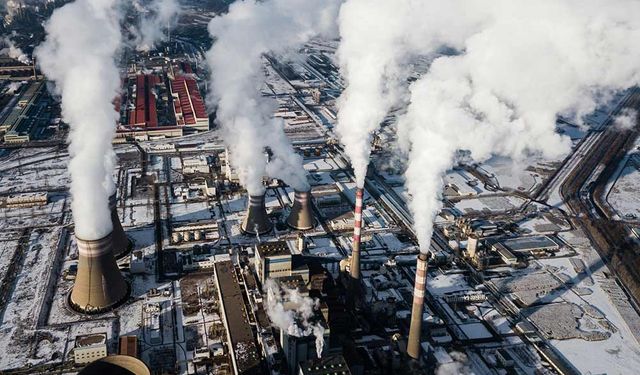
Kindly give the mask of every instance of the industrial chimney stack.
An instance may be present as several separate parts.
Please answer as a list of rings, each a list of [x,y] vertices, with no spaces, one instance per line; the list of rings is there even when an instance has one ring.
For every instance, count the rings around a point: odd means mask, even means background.
[[[112,233],[113,249],[114,255],[116,259],[119,258],[125,254],[131,249],[132,245],[131,240],[127,237],[121,224],[118,216],[117,209],[116,193],[115,193],[109,197],[109,206],[111,213],[111,220],[113,229]]]
[[[354,281],[359,282],[360,276],[360,251],[361,237],[362,217],[363,195],[364,189],[360,188],[356,188],[356,196],[354,216],[354,225],[353,240],[352,253],[350,267],[350,271],[351,277]]]
[[[249,202],[247,215],[241,225],[241,229],[244,233],[252,235],[260,235],[268,233],[273,229],[273,225],[268,216],[266,211],[264,194],[257,196],[249,196]]]
[[[70,298],[71,305],[77,310],[87,313],[98,313],[106,311],[124,301],[128,296],[129,288],[117,265],[113,252],[113,236],[111,232],[104,238],[97,240],[84,240],[76,237],[79,255],[77,274]]]
[[[311,195],[310,191],[295,191],[294,203],[290,213],[286,221],[289,226],[298,230],[308,230],[314,228],[315,224],[311,204]]]
[[[422,319],[424,303],[424,298],[426,290],[427,274],[427,268],[428,258],[426,254],[421,253],[417,258],[416,274],[415,279],[414,293],[410,329],[407,348],[407,352],[410,357],[414,359],[418,359],[420,354],[421,335],[422,325]]]

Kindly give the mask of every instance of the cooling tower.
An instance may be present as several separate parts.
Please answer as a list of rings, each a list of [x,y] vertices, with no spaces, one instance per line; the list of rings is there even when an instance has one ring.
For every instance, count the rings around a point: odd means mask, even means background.
[[[241,225],[241,229],[244,233],[252,235],[260,235],[268,233],[273,229],[273,225],[267,214],[265,206],[265,198],[263,194],[259,196],[249,196],[248,210],[247,215]]]
[[[422,319],[424,302],[424,298],[426,290],[427,274],[427,265],[428,259],[426,254],[420,254],[417,259],[414,293],[411,319],[409,335],[407,347],[407,352],[410,357],[414,359],[418,359],[420,354],[420,350],[422,323]]]
[[[126,235],[118,217],[116,203],[116,195],[115,193],[109,197],[109,206],[111,213],[111,220],[113,228],[112,234],[113,240],[113,250],[115,258],[119,258],[128,252],[132,248],[132,243]]]
[[[360,251],[361,237],[362,217],[363,195],[363,188],[357,188],[356,192],[356,196],[354,216],[354,225],[353,240],[352,253],[350,267],[350,274],[352,278],[356,281],[360,279]]]
[[[311,195],[310,191],[295,191],[294,203],[287,219],[287,224],[292,228],[299,230],[308,230],[314,228],[315,223],[311,206]]]
[[[91,363],[78,373],[78,375],[149,375],[150,371],[144,363],[138,359],[130,356],[122,355],[113,355],[98,360]]]
[[[76,237],[79,255],[76,279],[70,297],[70,303],[77,310],[87,313],[97,313],[106,311],[124,301],[128,296],[128,285],[119,270],[112,250],[113,236],[110,234],[100,240],[83,240]]]

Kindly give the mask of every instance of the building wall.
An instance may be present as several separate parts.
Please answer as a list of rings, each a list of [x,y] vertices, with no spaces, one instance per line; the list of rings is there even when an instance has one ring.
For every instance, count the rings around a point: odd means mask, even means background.
[[[87,347],[74,348],[74,362],[77,364],[86,364],[107,356],[107,348],[105,343],[100,345],[96,345]]]

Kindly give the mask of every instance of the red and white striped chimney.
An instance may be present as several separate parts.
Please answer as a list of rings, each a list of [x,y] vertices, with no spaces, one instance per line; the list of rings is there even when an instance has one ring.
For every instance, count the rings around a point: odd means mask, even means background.
[[[363,198],[364,188],[356,188],[356,195],[354,217],[354,226],[353,239],[352,254],[350,268],[350,273],[353,280],[360,280],[360,250],[361,238],[362,218]]]
[[[410,357],[414,359],[418,359],[420,355],[420,351],[422,324],[422,319],[424,303],[424,298],[426,290],[427,276],[427,271],[428,259],[427,254],[422,253],[418,255],[417,260],[415,282],[413,297],[413,301],[410,328],[407,348],[407,352]]]

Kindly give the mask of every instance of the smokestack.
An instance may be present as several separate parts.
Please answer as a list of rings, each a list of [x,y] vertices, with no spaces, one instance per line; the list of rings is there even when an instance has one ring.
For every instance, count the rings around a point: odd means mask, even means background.
[[[70,298],[71,305],[77,310],[87,313],[98,313],[106,311],[124,301],[128,296],[129,288],[118,268],[113,253],[113,235],[111,233],[100,240],[84,240],[76,237],[78,247],[79,257],[77,274]]]
[[[410,329],[407,348],[407,352],[410,357],[414,359],[418,359],[420,354],[420,348],[422,324],[422,320],[424,301],[424,296],[426,291],[427,273],[427,268],[428,258],[426,254],[422,253],[417,256],[417,261],[414,292]]]
[[[273,224],[269,219],[266,211],[264,195],[260,195],[256,196],[249,196],[249,202],[247,215],[241,225],[242,232],[253,235],[261,235],[270,232],[273,228]]]
[[[352,254],[350,268],[350,272],[352,279],[356,280],[360,280],[360,247],[361,237],[362,217],[363,195],[364,188],[356,188],[356,196],[354,216],[354,226],[353,239]]]
[[[311,206],[311,195],[310,191],[297,191],[296,189],[295,194],[294,203],[287,219],[287,224],[292,228],[299,230],[308,230],[314,228],[315,224]]]
[[[112,233],[113,251],[115,258],[119,258],[131,250],[132,244],[131,240],[127,237],[121,224],[117,212],[117,208],[116,193],[115,193],[109,197],[109,207],[111,214],[111,220],[113,228]]]

